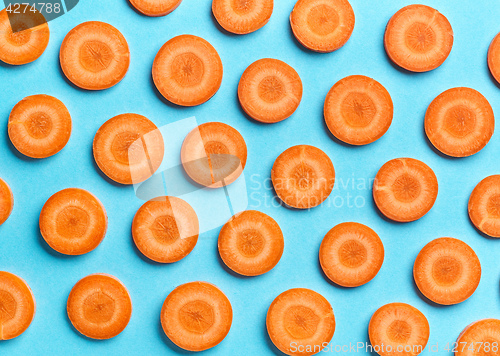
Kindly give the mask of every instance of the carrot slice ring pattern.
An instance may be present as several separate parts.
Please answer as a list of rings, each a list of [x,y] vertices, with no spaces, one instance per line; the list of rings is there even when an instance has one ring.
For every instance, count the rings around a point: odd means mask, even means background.
[[[217,21],[226,31],[236,34],[247,34],[255,31],[263,27],[269,20],[273,11],[273,0],[249,0],[243,1],[221,0],[212,0],[212,11]]]
[[[475,322],[467,326],[458,337],[456,344],[459,345],[454,353],[455,356],[493,355],[498,354],[500,346],[500,320],[496,319],[484,319]]]
[[[170,13],[176,9],[180,4],[183,0],[129,0],[133,7],[138,11],[147,16],[156,17],[164,16]]]
[[[500,238],[500,175],[492,175],[482,180],[473,190],[469,199],[468,207],[469,217],[476,228],[483,233],[491,237]]]
[[[492,75],[497,82],[500,83],[500,33],[495,36],[495,37],[492,41],[489,47],[487,60],[489,69]]]
[[[14,197],[12,192],[9,186],[5,181],[0,178],[0,227],[8,219],[12,212],[14,205]]]

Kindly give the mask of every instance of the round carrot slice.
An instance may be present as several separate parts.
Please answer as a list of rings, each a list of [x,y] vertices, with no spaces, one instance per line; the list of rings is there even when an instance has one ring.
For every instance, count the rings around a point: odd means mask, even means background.
[[[409,222],[419,219],[425,215],[433,206],[438,194],[438,181],[432,169],[422,162],[418,160],[410,158],[398,158],[385,163],[380,169],[376,175],[373,187],[373,196],[376,204],[381,213],[390,219],[400,222]]]
[[[63,149],[69,140],[71,135],[72,125],[71,117],[65,105],[59,100],[51,96],[45,95],[33,95],[25,98],[15,105],[10,115],[8,125],[8,134],[11,141],[18,151],[27,156],[33,158],[45,158],[54,155]]]
[[[432,301],[439,304],[446,305],[458,304],[469,298],[474,292],[479,284],[481,276],[481,266],[478,258],[474,251],[465,243],[459,240],[452,238],[439,238],[430,242],[421,250],[416,259],[413,270],[415,282],[422,294]]]
[[[492,237],[500,238],[500,175],[493,175],[484,179],[476,186],[471,194],[468,205],[469,216],[475,227],[483,233]]]
[[[425,316],[417,309],[410,305],[403,303],[393,303],[382,306],[374,313],[369,324],[369,336],[370,342],[377,353],[382,356],[390,356],[394,355],[409,356],[419,355],[424,349],[428,341],[430,332],[429,324]]]
[[[183,0],[129,0],[133,7],[140,12],[145,15],[153,17],[165,16],[175,10],[180,4]]]
[[[271,173],[271,177],[275,191],[279,198],[288,206],[300,209],[307,209],[320,205],[330,194],[333,189],[335,178],[335,172],[334,167],[329,157],[321,150],[315,147],[307,145],[297,145],[286,150],[280,154],[274,163]]]
[[[329,231],[324,238],[321,244],[319,252],[319,258],[321,266],[326,276],[332,281],[340,286],[349,287],[356,287],[367,283],[373,279],[379,271],[383,263],[384,257],[384,248],[382,242],[377,234],[372,229],[365,225],[353,222],[346,222],[336,226]]]
[[[291,28],[297,40],[305,47],[311,50],[324,53],[335,51],[344,45],[350,37],[353,31],[355,23],[355,16],[352,8],[350,4],[347,0],[298,0],[294,7],[290,17]]]
[[[332,307],[328,301],[321,295],[313,290],[302,288],[294,288],[286,291],[282,293],[272,302],[267,313],[266,323],[269,336],[274,345],[281,351],[288,355],[310,355],[318,352],[323,349],[325,344],[329,343],[334,334],[335,328],[335,319]],[[293,350],[305,350],[305,352],[297,352]]]
[[[496,319],[482,319],[484,320],[477,321],[467,326],[459,336],[456,343],[458,346],[453,354],[456,356],[491,355],[498,355],[500,348],[500,320]]]
[[[219,24],[227,31],[236,34],[247,34],[255,31],[263,27],[269,20],[273,11],[273,0],[247,0],[243,1],[225,0],[212,0],[212,9],[214,16]]]
[[[440,66],[446,59],[451,51],[453,43],[453,30],[447,18],[435,9],[424,5],[409,5],[399,10],[389,21],[386,28],[384,40],[385,49],[390,59],[399,66],[407,70],[415,72],[423,72],[432,70]]]
[[[46,48],[49,42],[50,33],[48,25],[43,15],[36,10],[26,9],[23,4],[17,14],[12,11],[9,15],[6,9],[0,10],[0,60],[8,64],[15,65],[23,65],[34,61],[42,55]]]
[[[495,36],[495,37],[491,43],[488,51],[488,55],[487,59],[489,68],[492,75],[499,84],[500,82],[500,33]]]
[[[217,345],[225,338],[229,331],[232,323],[233,314],[230,302],[223,292],[214,285],[204,282],[190,282],[182,285],[173,290],[167,297],[163,305],[161,312],[161,323],[164,331],[168,338],[175,344],[181,348],[191,351],[204,351]]]
[[[128,71],[130,60],[130,54],[127,42],[119,30],[107,23],[95,21],[90,21],[81,24],[72,29],[63,40],[60,51],[60,61],[62,70],[68,79],[75,85],[83,89],[92,90],[101,90],[109,88],[115,85],[122,80]]]
[[[425,130],[428,137],[431,142],[438,150],[447,155],[455,157],[464,157],[472,155],[478,152],[487,145],[494,131],[495,122],[493,110],[487,99],[480,93],[474,89],[462,87],[448,89],[435,98],[428,107],[425,117]]]
[[[192,180],[201,185],[211,188],[217,188],[228,185],[235,181],[241,174],[246,164],[247,156],[247,146],[241,134],[234,128],[226,124],[219,122],[211,122],[200,125],[188,134],[183,143],[181,150],[181,160],[185,171]]]
[[[232,270],[242,275],[249,276],[254,276],[263,274],[274,268],[279,261],[283,253],[284,247],[284,241],[282,232],[279,226],[275,220],[269,216],[261,212],[253,210],[248,210],[235,215],[224,225],[220,232],[218,242],[218,247],[220,255],[225,264]]]
[[[85,336],[95,339],[109,339],[114,337],[121,333],[126,327],[130,319],[132,311],[132,303],[128,292],[125,286],[116,277],[105,274],[92,274],[78,281],[70,292],[67,303],[67,310],[68,316],[75,329]]]
[[[164,143],[162,135],[155,124],[145,117],[137,114],[126,113],[116,116],[104,123],[96,133],[93,143],[93,150],[95,161],[103,173],[113,181],[123,184],[135,184],[140,183],[150,178],[159,167],[163,160],[164,152]]]
[[[25,281],[16,275],[4,271],[0,271],[0,340],[8,340],[20,336],[29,326],[34,318],[36,306],[35,300],[31,290]]]
[[[390,95],[386,89],[378,82],[368,77],[360,75],[354,75],[342,79],[335,84],[330,90],[326,98],[324,108],[324,115],[326,123],[331,133],[338,139],[349,144],[356,145],[363,145],[371,143],[383,136],[389,128],[392,122],[393,114],[393,103]]]
[[[215,48],[207,41],[199,37],[192,35],[181,35],[171,39],[164,44],[156,55],[153,65],[152,72],[153,80],[158,90],[166,99],[175,104],[183,106],[194,106],[199,105],[209,100],[218,90],[222,82],[223,70],[222,62]]]
[[[137,212],[134,218],[132,228],[132,233],[134,241],[137,247],[146,257],[157,262],[164,263],[171,263],[179,261],[190,253],[197,243],[199,231],[199,223],[196,213],[190,205],[182,199],[170,196],[166,196],[153,199],[145,203]]]
[[[12,192],[10,188],[6,182],[0,178],[0,227],[8,219],[13,209],[14,205],[14,198]]]
[[[49,198],[42,209],[39,222],[41,234],[48,245],[58,252],[68,255],[79,255],[87,253],[95,249],[101,242],[105,236],[107,228],[107,215],[103,205],[94,195],[87,191],[80,189],[70,188],[58,192]]]
[[[294,69],[284,62],[276,59],[266,58],[252,63],[244,72],[240,80],[238,88],[238,95],[241,106],[249,116],[258,121],[266,123],[274,123],[284,120],[292,115],[298,107],[301,101],[303,88],[301,80],[298,74]]]

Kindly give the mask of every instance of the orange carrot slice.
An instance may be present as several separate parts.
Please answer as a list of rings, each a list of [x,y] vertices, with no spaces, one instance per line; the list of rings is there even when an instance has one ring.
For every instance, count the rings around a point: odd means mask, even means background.
[[[273,0],[247,0],[243,1],[225,0],[212,0],[212,11],[217,21],[226,31],[237,34],[247,34],[255,31],[263,27],[269,20],[273,11]]]
[[[234,128],[226,124],[219,122],[210,122],[198,126],[188,134],[183,143],[181,150],[181,160],[185,171],[192,180],[201,185],[211,188],[218,188],[232,183],[240,176],[246,164],[247,156],[247,146],[241,134]]]
[[[335,172],[334,167],[329,157],[321,150],[315,147],[307,145],[297,145],[286,150],[278,156],[272,168],[271,177],[275,191],[279,198],[288,206],[300,209],[307,209],[320,205],[330,194],[333,189],[335,178]]]
[[[303,91],[301,79],[296,71],[286,63],[276,59],[265,58],[252,63],[244,72],[240,80],[238,88],[238,95],[241,106],[249,116],[258,121],[266,123],[274,123],[284,120],[289,117],[295,112],[299,105],[301,100]]]
[[[132,311],[132,303],[128,292],[125,286],[116,277],[105,274],[92,274],[78,281],[70,292],[67,303],[67,310],[68,316],[75,329],[87,337],[100,340],[113,338],[122,332],[126,327],[130,319]]]
[[[168,196],[153,199],[145,203],[137,212],[134,218],[132,228],[132,233],[134,241],[137,247],[146,257],[157,262],[164,263],[171,263],[179,261],[190,253],[197,243],[199,231],[199,225],[196,213],[190,205],[182,199]]]
[[[492,237],[500,238],[500,175],[493,175],[484,179],[476,186],[471,194],[468,205],[469,216],[475,227],[483,233]]]
[[[261,212],[253,210],[248,210],[235,215],[224,225],[220,232],[218,242],[218,247],[221,258],[228,267],[235,272],[247,276],[254,276],[263,274],[274,268],[279,261],[283,253],[284,247],[284,241],[282,232],[279,226],[275,220],[269,216]]]
[[[182,285],[174,289],[167,297],[163,305],[161,312],[161,323],[164,331],[168,338],[176,345],[186,350],[193,351],[204,351],[217,345],[225,338],[229,331],[232,323],[233,314],[230,302],[223,292],[215,286],[206,282],[190,282]]]
[[[133,7],[140,12],[145,15],[153,17],[165,16],[175,10],[180,4],[183,0],[129,0]]]
[[[465,243],[459,240],[452,238],[439,238],[430,242],[421,250],[416,259],[413,271],[415,282],[422,294],[432,301],[439,304],[446,305],[458,304],[469,298],[474,292],[479,284],[481,276],[481,267],[479,259],[473,250]]]
[[[162,135],[155,124],[145,117],[137,114],[128,113],[116,116],[104,123],[96,133],[93,144],[93,151],[95,160],[98,166],[105,175],[114,181],[123,184],[135,184],[140,183],[150,178],[159,167],[163,160],[164,152],[164,143]]]
[[[34,318],[36,307],[35,299],[30,288],[24,280],[17,276],[8,272],[0,271],[0,340],[7,340],[15,338],[24,333],[31,323]]]
[[[164,44],[156,55],[153,65],[152,74],[154,82],[159,92],[169,101],[175,104],[183,106],[194,106],[199,105],[209,100],[218,90],[222,82],[223,70],[221,59],[213,46],[205,40],[199,37],[192,35],[181,35],[171,39]]]
[[[350,37],[353,31],[355,23],[355,16],[352,8],[350,4],[347,0],[298,0],[294,7],[290,17],[291,28],[297,40],[305,47],[311,50],[324,53],[335,51],[344,45]]]
[[[75,85],[81,88],[89,90],[101,90],[109,88],[115,85],[122,80],[128,71],[130,60],[130,54],[127,42],[119,30],[107,23],[95,21],[90,21],[81,24],[72,29],[63,40],[60,51],[60,61],[62,70],[68,79]]]
[[[8,134],[11,141],[18,151],[27,156],[33,158],[45,158],[54,155],[63,149],[69,140],[71,135],[72,127],[71,117],[65,105],[59,99],[46,95],[33,95],[25,98],[15,105],[10,115],[8,125]]]
[[[324,108],[324,115],[326,123],[331,133],[338,139],[349,144],[356,145],[363,145],[371,143],[377,140],[386,133],[392,123],[393,113],[393,103],[389,93],[380,83],[368,77],[360,75],[353,75],[342,79],[335,84],[330,90],[326,98]]]
[[[335,327],[335,319],[332,307],[328,301],[321,295],[313,290],[302,288],[294,288],[286,291],[282,293],[272,302],[267,313],[266,323],[269,336],[274,345],[281,351],[288,355],[311,355],[320,352],[330,341],[334,335]]]
[[[457,345],[454,355],[456,356],[493,355],[498,355],[500,348],[500,320],[496,319],[485,319],[474,322],[466,327],[459,336],[456,343]]]
[[[380,169],[376,176],[373,187],[373,196],[376,204],[381,213],[390,219],[400,222],[409,222],[422,218],[432,207],[437,197],[438,191],[438,182],[433,170],[424,163],[418,160],[410,158],[398,158],[385,163]]]
[[[50,32],[44,17],[41,13],[33,9],[27,9],[23,4],[19,9],[19,14],[12,11],[9,15],[6,9],[0,10],[0,61],[13,65],[23,65],[34,61],[42,55],[46,48],[49,42]]]
[[[6,182],[0,178],[0,227],[8,219],[13,209],[14,205],[14,199],[13,194],[10,188]]]
[[[369,337],[371,345],[378,354],[382,356],[390,356],[394,355],[409,356],[419,355],[423,350],[428,342],[430,331],[429,323],[424,315],[417,309],[410,305],[403,303],[393,303],[382,306],[374,313],[369,324]]]
[[[322,241],[319,252],[319,258],[321,266],[326,276],[332,281],[340,286],[349,287],[356,287],[367,283],[373,279],[379,271],[384,261],[384,248],[382,242],[377,234],[372,229],[365,225],[353,222],[347,222],[337,225],[328,232]]]
[[[499,84],[500,82],[500,34],[499,32],[491,42],[488,52],[488,56],[487,59],[489,68],[492,75]]]
[[[389,21],[386,28],[384,40],[385,49],[390,59],[399,66],[407,70],[415,72],[423,72],[432,70],[440,66],[446,59],[451,51],[453,44],[453,30],[447,18],[435,9],[424,5],[409,5],[399,10]]]
[[[428,137],[431,142],[438,150],[447,155],[455,157],[464,157],[472,155],[478,152],[487,145],[494,131],[495,122],[493,110],[487,99],[480,93],[474,89],[462,87],[448,89],[435,98],[428,107],[425,117],[425,130]]]
[[[49,198],[43,207],[41,212],[39,221],[41,234],[48,245],[58,252],[68,255],[79,255],[87,253],[95,249],[101,242],[105,236],[107,228],[107,215],[103,205],[94,195],[87,191],[80,189],[70,188],[58,192]]]

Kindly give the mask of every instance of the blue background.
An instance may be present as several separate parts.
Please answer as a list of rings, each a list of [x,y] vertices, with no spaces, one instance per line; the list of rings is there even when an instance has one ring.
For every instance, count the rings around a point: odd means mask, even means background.
[[[0,176],[10,184],[15,196],[15,208],[10,218],[0,229],[0,269],[17,274],[29,283],[37,300],[37,312],[31,327],[17,339],[0,343],[0,355],[98,354],[105,355],[172,354],[185,353],[167,340],[160,327],[159,316],[162,303],[172,289],[185,282],[202,280],[214,283],[226,293],[233,306],[234,318],[231,330],[222,344],[204,353],[208,355],[271,355],[278,352],[269,340],[265,326],[266,309],[278,294],[292,287],[309,287],[325,296],[333,306],[337,324],[332,346],[367,341],[367,328],[370,317],[377,308],[389,302],[407,302],[420,309],[429,320],[431,331],[429,345],[439,342],[441,349],[448,342],[453,342],[466,325],[478,319],[500,316],[499,281],[500,242],[483,236],[470,223],[467,212],[468,197],[475,185],[486,176],[499,173],[500,136],[497,131],[485,149],[470,158],[450,159],[436,153],[426,139],[423,128],[424,111],[435,96],[450,87],[467,86],[479,90],[491,103],[495,112],[500,113],[500,91],[488,72],[486,58],[488,46],[500,28],[498,17],[500,3],[495,0],[425,0],[425,4],[435,7],[447,16],[454,30],[455,40],[450,56],[441,67],[428,73],[412,74],[396,68],[389,61],[382,46],[385,24],[396,11],[411,2],[400,0],[369,1],[351,0],[357,21],[352,36],[344,47],[330,54],[316,54],[302,48],[293,38],[288,19],[295,0],[277,0],[271,20],[264,28],[250,35],[236,36],[223,32],[212,18],[210,0],[185,0],[170,16],[151,18],[140,15],[124,0],[82,0],[71,12],[49,23],[52,37],[45,53],[34,63],[18,67],[0,64]],[[180,262],[169,265],[154,264],[142,257],[133,245],[130,229],[134,214],[143,202],[135,197],[133,188],[114,185],[103,177],[94,164],[91,148],[94,133],[109,118],[128,111],[144,115],[160,126],[192,116],[200,122],[223,121],[238,129],[245,138],[249,151],[245,172],[250,208],[259,209],[275,218],[285,234],[285,251],[277,267],[265,275],[253,278],[242,278],[229,273],[222,265],[217,252],[218,229],[203,233],[193,252]],[[224,78],[220,90],[209,102],[194,108],[174,107],[161,100],[152,84],[151,68],[154,57],[163,43],[174,36],[185,33],[203,36],[218,50],[224,65]],[[392,126],[380,140],[365,147],[349,147],[333,140],[326,129],[322,115],[324,98],[330,87],[341,78],[354,74],[368,75],[381,82],[391,93],[395,108]],[[70,85],[61,74],[58,58],[60,44],[69,30],[78,24],[90,20],[105,21],[117,27],[127,39],[131,52],[131,66],[124,80],[111,89],[99,92],[82,91]],[[109,230],[102,244],[91,253],[77,258],[58,255],[46,245],[39,233],[38,216],[43,204],[53,193],[68,187],[89,189],[101,199],[109,214]],[[458,306],[441,307],[429,304],[418,295],[412,277],[412,268],[416,255],[427,242],[442,236],[456,237],[468,243],[478,254],[483,268],[481,283],[473,296]],[[297,144],[313,144],[325,151],[333,161],[338,179],[333,193],[324,205],[308,211],[291,210],[280,206],[272,199],[272,191],[258,185],[268,179],[274,159],[288,147]],[[370,185],[361,183],[373,178],[382,164],[391,159],[404,156],[418,158],[434,169],[439,181],[439,194],[433,209],[423,218],[413,223],[401,224],[390,222],[380,216],[373,204]],[[134,308],[130,323],[123,333],[111,340],[95,341],[82,337],[71,326],[66,315],[66,301],[71,288],[81,278],[96,271],[116,275],[129,288]],[[374,280],[360,288],[346,289],[332,285],[324,277],[318,264],[318,249],[324,235],[332,226],[345,221],[357,221],[372,227],[383,240],[386,253],[384,264]],[[263,56],[282,59],[295,68],[302,78],[304,89],[301,105],[292,117],[278,124],[264,125],[248,119],[239,107],[236,94],[239,78],[249,64]],[[74,130],[67,147],[54,157],[42,160],[27,159],[15,151],[7,136],[7,122],[11,108],[25,96],[42,93],[55,96],[66,104],[73,118]],[[348,196],[357,197],[358,208],[346,200]]]

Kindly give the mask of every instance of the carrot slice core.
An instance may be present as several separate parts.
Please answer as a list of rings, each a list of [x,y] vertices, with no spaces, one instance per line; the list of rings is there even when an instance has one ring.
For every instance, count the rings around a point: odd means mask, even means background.
[[[467,326],[458,337],[457,341],[457,345],[460,345],[453,354],[456,356],[492,355],[498,355],[500,344],[500,320],[496,319],[483,319],[475,322]]]
[[[485,234],[492,237],[500,238],[500,175],[492,175],[482,180],[473,190],[469,199],[468,207],[469,217],[476,228]]]
[[[133,7],[140,12],[145,15],[153,17],[165,16],[175,10],[180,4],[183,0],[129,0]]]
[[[6,182],[0,178],[0,227],[8,219],[13,209],[14,205],[14,199],[13,194],[10,188]]]
[[[247,34],[255,31],[263,27],[269,20],[273,11],[273,0],[212,0],[212,11],[218,23],[227,31],[236,34]]]

